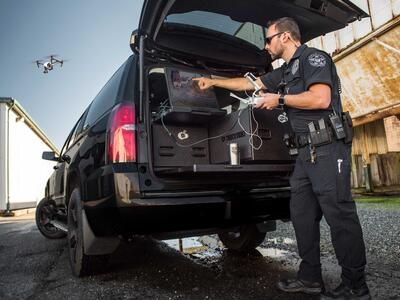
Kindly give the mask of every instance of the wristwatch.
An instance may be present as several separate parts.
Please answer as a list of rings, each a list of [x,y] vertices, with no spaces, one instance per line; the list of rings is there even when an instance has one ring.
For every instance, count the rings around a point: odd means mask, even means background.
[[[283,108],[285,105],[285,98],[284,100],[285,95],[284,94],[280,94],[279,97],[278,103],[281,109],[283,109]]]

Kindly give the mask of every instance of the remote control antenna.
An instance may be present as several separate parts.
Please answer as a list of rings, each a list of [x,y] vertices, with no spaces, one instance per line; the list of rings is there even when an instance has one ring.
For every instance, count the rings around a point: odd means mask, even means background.
[[[249,72],[248,72],[243,76],[247,79],[248,79],[255,89],[255,92],[257,92],[262,89],[257,83],[257,79],[254,74],[253,74]]]

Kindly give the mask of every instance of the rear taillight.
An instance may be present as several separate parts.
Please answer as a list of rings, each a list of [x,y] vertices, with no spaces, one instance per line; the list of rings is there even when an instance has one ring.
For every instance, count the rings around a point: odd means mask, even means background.
[[[110,116],[108,127],[108,139],[107,137],[108,149],[107,157],[109,163],[134,162],[136,161],[136,124],[135,109],[133,104],[123,103],[114,108]]]

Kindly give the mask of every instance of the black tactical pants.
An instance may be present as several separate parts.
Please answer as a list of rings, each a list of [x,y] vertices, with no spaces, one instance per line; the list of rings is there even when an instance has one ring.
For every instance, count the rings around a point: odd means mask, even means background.
[[[320,221],[323,215],[330,227],[332,241],[339,264],[342,268],[342,280],[345,285],[356,289],[365,283],[364,269],[366,262],[365,249],[362,232],[357,214],[356,207],[351,195],[350,185],[351,159],[351,146],[340,141],[334,141],[333,143],[315,148],[317,157],[315,163],[311,163],[309,146],[301,148],[298,155],[294,172],[291,178],[291,186],[292,192],[290,206],[292,222],[295,230],[299,253],[302,260],[298,274],[299,279],[322,282],[320,258]]]

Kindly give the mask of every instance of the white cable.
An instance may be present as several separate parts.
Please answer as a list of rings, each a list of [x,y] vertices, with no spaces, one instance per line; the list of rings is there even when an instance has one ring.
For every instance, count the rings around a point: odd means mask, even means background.
[[[212,137],[206,138],[195,142],[191,144],[185,145],[179,143],[168,129],[165,124],[163,118],[164,118],[164,114],[162,114],[161,117],[161,121],[164,128],[167,132],[169,136],[171,136],[174,140],[175,144],[180,147],[185,148],[191,147],[195,145],[203,142],[209,140],[215,139],[221,137],[226,134],[230,132],[230,130],[232,130],[238,121],[238,120],[234,123],[230,129],[224,132],[219,135]]]
[[[247,132],[246,130],[243,126],[240,121],[240,117],[241,111],[239,112],[238,119],[238,123],[241,128],[245,133],[245,134],[249,136],[249,143],[252,148],[252,149],[257,150],[261,149],[263,143],[262,139],[257,133],[259,125],[259,124],[255,118],[253,107],[250,104],[249,106],[251,117],[255,123],[256,125],[253,131]],[[256,147],[253,141],[253,137],[258,138],[260,142],[260,145]]]
[[[255,150],[260,150],[263,144],[262,138],[257,134],[259,124],[256,119],[254,114],[253,105],[249,104],[249,100],[241,98],[231,92],[230,96],[235,98],[247,104],[251,114],[251,118],[255,123],[256,125],[253,131],[247,132],[243,126],[240,121],[240,117],[243,110],[239,110],[238,117],[236,121],[230,129],[216,136],[203,139],[195,142],[191,144],[184,145],[179,143],[175,138],[167,127],[164,122],[164,117],[166,114],[166,110],[170,107],[166,103],[168,99],[160,103],[160,107],[161,121],[163,127],[171,138],[173,138],[176,145],[183,148],[188,148],[203,142],[221,137],[226,134],[230,132],[234,127],[237,122],[240,127],[245,133],[245,134],[249,136],[249,145]],[[257,138],[260,142],[259,146],[255,146],[253,141],[253,137]]]
[[[257,151],[260,150],[263,144],[263,140],[262,139],[256,132],[258,132],[259,124],[255,117],[254,112],[253,106],[251,110],[251,115],[253,120],[256,124],[256,126],[254,132],[254,137],[257,137],[259,139],[260,143],[258,147],[255,147],[253,143],[253,138],[251,144],[251,145],[253,149]]]
[[[250,136],[249,139],[249,143],[252,148],[252,149],[257,150],[261,149],[263,142],[261,138],[257,133],[259,125],[255,117],[252,103],[253,101],[239,97],[233,93],[230,93],[230,96],[239,100],[247,104],[251,114],[251,118],[255,123],[256,125],[254,130],[249,132],[247,132],[245,128],[243,126],[240,121],[240,117],[241,111],[239,112],[238,119],[238,123],[241,128],[245,133],[245,134]],[[255,146],[253,141],[253,137],[258,138],[260,142],[260,146]],[[252,98],[256,97],[256,92],[254,92]]]
[[[163,111],[161,114],[161,122],[165,130],[167,131],[168,135],[172,137],[172,134],[165,125],[164,122],[164,117],[165,113]]]

